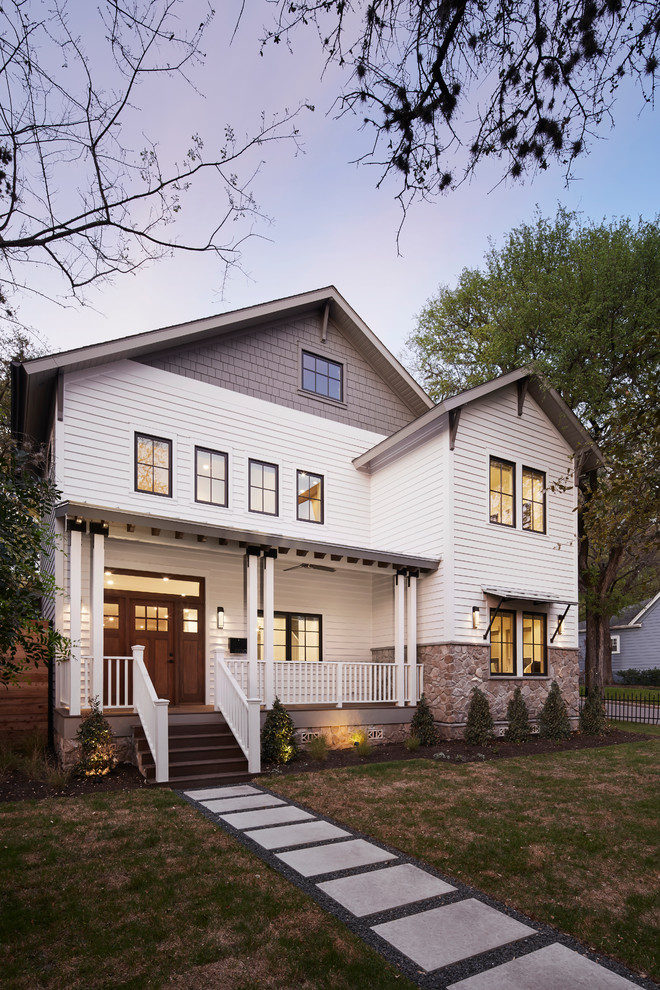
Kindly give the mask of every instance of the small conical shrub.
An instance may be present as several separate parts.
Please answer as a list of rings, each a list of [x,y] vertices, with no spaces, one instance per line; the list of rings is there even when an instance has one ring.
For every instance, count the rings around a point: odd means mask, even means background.
[[[108,774],[117,765],[116,748],[109,723],[101,711],[98,697],[90,700],[90,712],[82,718],[77,731],[77,738],[80,744],[80,758],[73,771],[77,777],[100,776]]]
[[[280,764],[290,762],[298,753],[298,746],[295,736],[295,729],[292,719],[276,696],[272,708],[268,713],[265,720],[261,735],[262,759],[266,764]]]
[[[523,698],[520,687],[516,687],[514,694],[508,704],[506,716],[508,723],[504,736],[505,741],[517,743],[527,741],[531,733],[531,728],[527,706]]]
[[[592,735],[596,736],[604,734],[605,729],[606,715],[604,702],[602,696],[597,689],[587,694],[579,719],[579,727],[580,731],[587,735]]]
[[[474,688],[471,696],[464,735],[465,741],[472,745],[484,745],[493,737],[493,721],[488,700],[483,692],[478,688]]]
[[[438,740],[438,736],[431,710],[423,693],[417,705],[417,709],[411,720],[410,727],[410,736],[419,739],[419,744],[423,746],[432,746],[436,744]]]
[[[547,698],[539,715],[539,732],[541,737],[549,739],[558,740],[569,738],[571,733],[567,710],[556,681],[553,681]]]

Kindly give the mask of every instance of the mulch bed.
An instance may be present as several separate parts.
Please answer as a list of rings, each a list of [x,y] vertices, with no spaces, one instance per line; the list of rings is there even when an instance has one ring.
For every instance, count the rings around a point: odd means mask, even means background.
[[[375,746],[368,757],[360,757],[354,749],[328,751],[326,760],[322,762],[311,760],[304,752],[290,764],[265,769],[260,778],[278,775],[320,771],[345,767],[414,759],[433,759],[435,754],[444,753],[443,757],[434,757],[442,762],[462,763],[593,748],[649,739],[645,734],[630,733],[612,729],[604,737],[588,737],[575,732],[569,740],[557,742],[534,737],[524,744],[516,744],[498,740],[484,747],[471,746],[460,740],[441,742],[432,747],[421,747],[415,752],[409,752],[403,744],[390,744]],[[54,797],[74,797],[101,792],[133,790],[149,786],[136,768],[129,764],[120,764],[113,772],[103,777],[79,779],[73,778],[64,786],[55,789],[43,781],[33,779],[19,771],[10,771],[0,775],[0,801],[16,801]]]

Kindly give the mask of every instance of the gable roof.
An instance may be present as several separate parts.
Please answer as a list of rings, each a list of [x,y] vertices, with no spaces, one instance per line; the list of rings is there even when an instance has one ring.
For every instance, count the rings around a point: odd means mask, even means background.
[[[576,473],[581,473],[603,464],[602,456],[591,436],[556,390],[529,368],[525,367],[510,372],[444,400],[416,420],[353,460],[353,464],[360,470],[371,471],[389,462],[409,450],[413,449],[434,435],[442,431],[445,425],[444,415],[448,414],[457,426],[461,408],[512,384],[519,384],[519,397],[524,401],[525,391],[528,391],[577,455]]]
[[[202,341],[256,328],[277,320],[294,319],[310,312],[326,313],[343,335],[350,340],[379,375],[401,398],[416,417],[433,407],[433,401],[349,305],[333,285],[297,295],[193,321],[40,357],[12,366],[12,429],[17,435],[26,434],[38,440],[44,440],[58,378],[62,373],[94,368],[122,359],[139,359],[182,344],[196,344]]]
[[[610,628],[628,628],[641,625],[645,616],[649,611],[660,599],[660,591],[655,596],[643,601],[630,606],[619,613],[610,620]]]

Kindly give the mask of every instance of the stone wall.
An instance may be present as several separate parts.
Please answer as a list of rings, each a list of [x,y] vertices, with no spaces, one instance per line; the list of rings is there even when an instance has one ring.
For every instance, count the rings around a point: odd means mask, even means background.
[[[310,736],[324,735],[329,749],[343,749],[352,748],[357,739],[367,737],[370,744],[375,746],[390,743],[402,743],[409,734],[409,727],[408,723],[380,724],[369,725],[357,724],[317,726],[313,728],[299,728],[296,733],[300,747],[304,749]],[[374,738],[369,738],[369,730],[375,730]]]
[[[80,760],[80,742],[74,738],[69,738],[61,734],[56,730],[54,734],[54,746],[60,768],[66,771],[72,770]],[[113,738],[116,748],[116,755],[119,762],[131,763],[135,764],[135,751],[132,737],[124,736],[117,736],[113,734]]]

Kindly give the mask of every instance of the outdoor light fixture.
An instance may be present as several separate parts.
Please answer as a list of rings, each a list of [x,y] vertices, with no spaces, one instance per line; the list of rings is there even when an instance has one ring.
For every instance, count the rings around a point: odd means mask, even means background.
[[[559,618],[557,626],[557,634],[561,636],[563,634],[564,628],[564,618],[563,616]]]
[[[217,606],[217,629],[224,629],[225,615],[224,608],[221,606]]]
[[[472,608],[472,626],[475,630],[479,628],[480,620],[480,608],[476,606]]]

